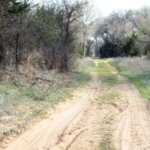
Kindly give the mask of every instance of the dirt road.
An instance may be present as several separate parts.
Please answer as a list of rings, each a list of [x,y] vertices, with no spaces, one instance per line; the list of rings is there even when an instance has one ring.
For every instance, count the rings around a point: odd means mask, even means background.
[[[27,131],[14,141],[5,149],[7,150],[70,150],[68,149],[75,150],[91,150],[98,145],[99,139],[99,119],[100,121],[99,113],[99,109],[97,103],[98,92],[101,84],[100,80],[97,76],[93,75],[91,82],[83,89],[74,93],[75,97],[71,100],[67,100],[67,101],[58,105],[55,109],[52,115],[48,118],[38,123],[38,124]]]
[[[113,138],[115,143],[116,150],[150,150],[150,105],[148,101],[149,100],[142,99],[139,92],[135,86],[129,83],[127,79],[125,77],[119,76],[118,79],[118,89],[122,96],[122,101],[121,99],[122,106],[124,111],[119,115],[118,114],[116,124],[114,127],[114,134]]]
[[[57,106],[55,108],[53,112],[51,112],[48,118],[41,121],[27,131],[15,140],[9,144],[5,150],[112,150],[113,148],[116,150],[150,150],[150,119],[149,104],[147,100],[140,98],[139,93],[135,86],[129,83],[125,77],[119,76],[117,78],[117,85],[109,89],[104,89],[101,78],[94,74],[93,73],[90,83],[84,88],[79,90],[74,93],[74,98],[61,103]],[[112,102],[110,100],[104,101],[97,98],[104,93],[108,93],[108,90],[112,91],[116,91],[120,93],[121,97]],[[115,75],[118,72],[112,67],[112,71]]]

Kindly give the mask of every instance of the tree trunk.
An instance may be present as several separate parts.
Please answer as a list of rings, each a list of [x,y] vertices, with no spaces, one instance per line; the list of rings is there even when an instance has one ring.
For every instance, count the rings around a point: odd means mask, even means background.
[[[5,33],[4,34],[5,25],[4,25],[6,20],[7,14],[8,4],[8,0],[2,0],[4,1],[0,1],[0,63],[2,66],[2,68],[5,68],[5,58],[6,54],[4,46],[4,41],[3,37]]]
[[[16,36],[15,41],[16,39],[16,44],[15,53],[15,57],[16,61],[15,59],[16,62],[15,63],[16,71],[18,71],[19,57],[19,33],[17,33]]]
[[[84,39],[83,44],[84,57],[87,57],[87,52],[86,45],[87,44],[86,41],[87,30],[85,25],[84,28],[84,37],[83,41]]]
[[[3,37],[1,33],[0,34],[0,63],[2,68],[5,68],[5,56],[4,52],[6,52],[4,50]]]

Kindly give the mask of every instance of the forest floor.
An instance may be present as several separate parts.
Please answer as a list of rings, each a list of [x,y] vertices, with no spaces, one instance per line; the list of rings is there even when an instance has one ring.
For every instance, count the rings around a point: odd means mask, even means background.
[[[17,138],[12,136],[7,138],[5,145],[8,145],[2,149],[9,150],[150,150],[150,121],[149,102],[146,100],[140,97],[140,94],[136,87],[128,82],[128,79],[120,75],[113,65],[111,65],[111,60],[94,60],[96,65],[92,67],[85,67],[84,71],[91,74],[91,79],[89,83],[83,88],[78,89],[73,93],[73,97],[65,101],[58,104],[52,109],[49,111],[49,115],[47,115],[47,118],[43,119],[37,123],[32,126]]]

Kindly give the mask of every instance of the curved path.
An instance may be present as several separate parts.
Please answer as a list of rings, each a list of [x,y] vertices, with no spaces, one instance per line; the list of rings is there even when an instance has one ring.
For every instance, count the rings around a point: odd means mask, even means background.
[[[93,76],[90,83],[83,89],[81,89],[75,93],[74,92],[75,97],[71,100],[68,100],[58,105],[53,114],[48,118],[43,120],[33,127],[31,128],[11,143],[9,145],[5,150],[61,150],[70,150],[68,149],[75,150],[79,149],[82,150],[90,150],[97,146],[98,145],[99,137],[99,118],[98,113],[99,109],[97,103],[96,97],[98,97],[97,93],[99,89],[101,82],[100,84],[100,79],[94,75]]]

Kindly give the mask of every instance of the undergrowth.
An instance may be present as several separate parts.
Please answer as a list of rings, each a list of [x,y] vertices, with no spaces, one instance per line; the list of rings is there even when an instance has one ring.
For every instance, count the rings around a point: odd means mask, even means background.
[[[132,83],[137,87],[140,92],[142,97],[147,99],[150,100],[150,77],[149,79],[150,75],[150,72],[134,72],[124,71],[126,72],[121,72],[121,74],[127,77],[131,83]]]
[[[13,132],[17,133],[20,129],[25,127],[26,123],[27,123],[34,119],[40,118],[45,116],[48,108],[52,107],[59,102],[69,98],[73,97],[73,94],[72,94],[74,90],[84,86],[87,82],[89,82],[91,77],[90,74],[80,70],[75,70],[71,72],[70,73],[57,75],[58,79],[55,77],[56,81],[51,86],[50,82],[41,81],[37,81],[36,85],[31,86],[32,80],[28,82],[27,83],[28,80],[23,76],[19,76],[15,79],[16,81],[8,79],[1,82],[0,87],[0,129],[1,127],[0,133],[0,137],[1,137],[5,134],[10,134]],[[40,95],[43,95],[40,100],[36,97]],[[45,92],[47,94],[41,94]]]
[[[150,65],[150,61],[148,59],[144,58],[117,58],[119,59],[115,59],[114,62],[113,62],[117,69],[119,70],[120,74],[128,78],[130,82],[134,84],[138,89],[140,91],[141,97],[145,98],[149,100],[150,100],[150,73],[149,69]]]
[[[53,106],[59,102],[69,98],[72,98],[73,97],[73,93],[72,95],[73,90],[75,90],[75,89],[83,87],[85,85],[86,85],[87,82],[89,82],[91,77],[90,74],[84,72],[82,71],[76,70],[72,72],[72,76],[73,80],[71,81],[74,81],[65,87],[63,87],[58,90],[57,90],[50,95],[49,96],[47,99],[51,104]]]

